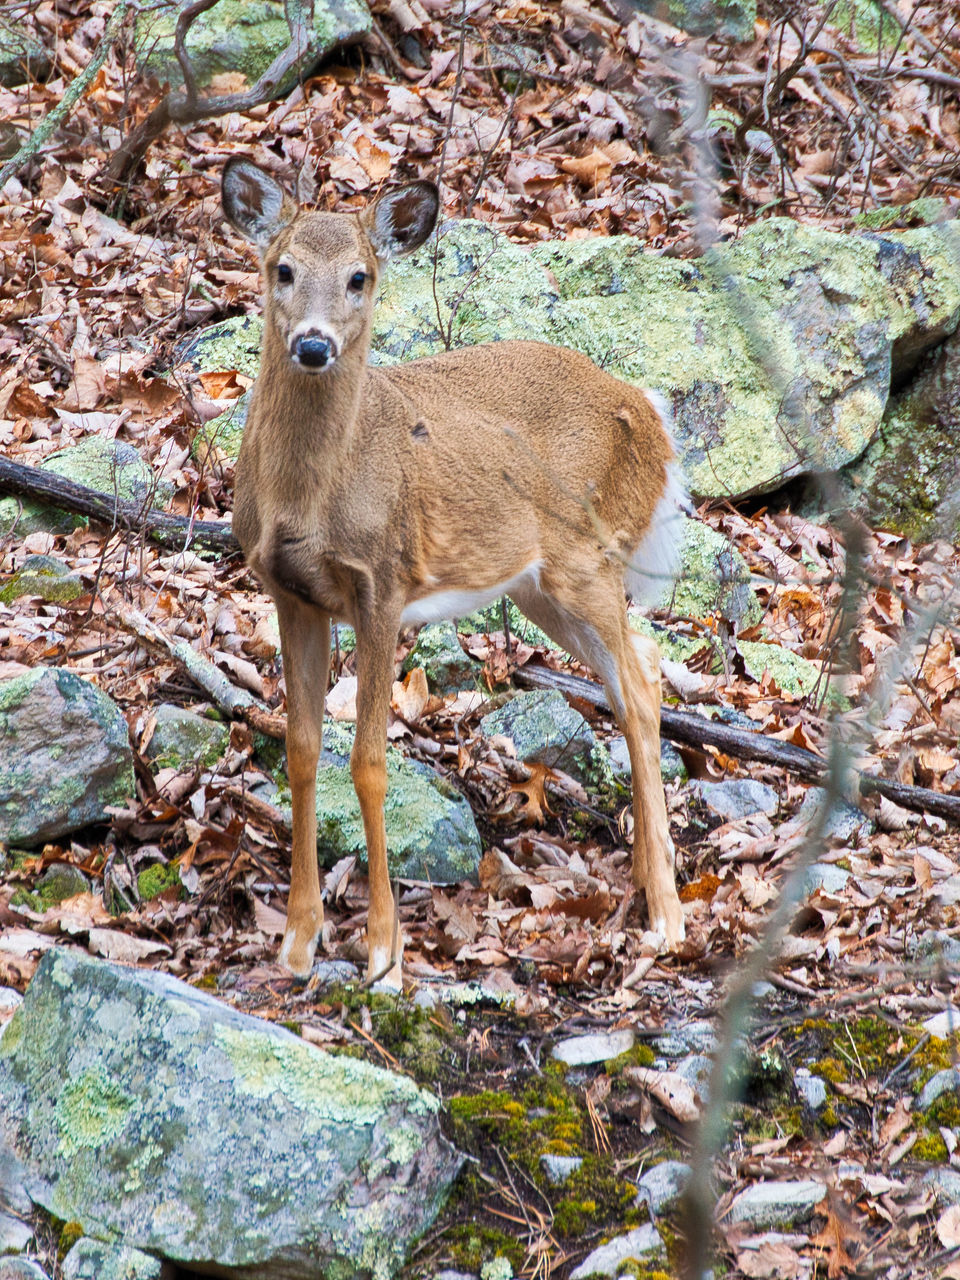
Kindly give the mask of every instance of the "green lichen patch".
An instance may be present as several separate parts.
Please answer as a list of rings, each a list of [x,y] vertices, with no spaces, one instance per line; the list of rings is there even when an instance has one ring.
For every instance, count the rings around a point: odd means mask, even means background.
[[[102,1067],[91,1067],[66,1084],[60,1094],[54,1113],[60,1136],[59,1153],[66,1158],[74,1157],[84,1148],[99,1149],[118,1137],[128,1122],[135,1100],[110,1078]]]
[[[42,598],[45,602],[66,604],[76,599],[85,591],[79,579],[71,574],[64,563],[51,556],[38,555],[28,557],[19,570],[8,579],[0,590],[0,603],[9,604],[22,597],[32,596]]]
[[[153,900],[169,889],[175,887],[182,892],[182,884],[177,864],[158,862],[140,871],[137,877],[137,886],[140,899],[145,902]]]

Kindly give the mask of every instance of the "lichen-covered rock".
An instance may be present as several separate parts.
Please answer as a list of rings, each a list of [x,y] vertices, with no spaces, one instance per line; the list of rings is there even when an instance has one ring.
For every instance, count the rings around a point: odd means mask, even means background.
[[[758,1230],[792,1227],[809,1220],[826,1198],[826,1186],[817,1179],[791,1181],[758,1181],[736,1196],[728,1209],[728,1221],[733,1224],[746,1224]]]
[[[649,1268],[655,1260],[666,1260],[666,1246],[656,1227],[649,1222],[595,1248],[570,1274],[570,1280],[585,1280],[593,1276],[615,1277],[626,1273],[626,1265],[632,1262]]]
[[[107,818],[107,806],[123,804],[134,792],[133,763],[126,722],[119,708],[107,695],[69,670],[43,667],[0,683],[0,841],[29,847]]]
[[[125,442],[99,436],[87,436],[75,445],[52,454],[40,463],[41,468],[98,491],[102,494],[141,504],[145,507],[162,506],[173,490],[168,482],[160,482],[132,445]],[[54,533],[67,533],[84,521],[80,516],[26,501],[21,505],[15,498],[0,498],[0,534],[9,531],[15,524],[19,536],[42,530]]]
[[[779,645],[755,641],[738,640],[737,647],[742,657],[748,674],[756,681],[762,680],[765,673],[769,674],[782,692],[798,699],[808,697],[815,692],[823,695],[826,676],[819,665]],[[849,705],[848,700],[832,683],[826,687],[824,701],[827,708],[844,709]]]
[[[779,797],[773,788],[752,779],[736,779],[717,782],[696,781],[691,788],[709,810],[725,821],[738,820],[755,813],[762,813],[768,816],[775,814],[779,807]]]
[[[79,579],[71,573],[67,565],[55,557],[47,555],[34,555],[26,558],[21,566],[6,582],[0,592],[0,603],[8,604],[24,596],[38,597],[48,602],[59,603],[68,603],[82,594],[84,589]]]
[[[62,1269],[63,1280],[159,1280],[162,1274],[162,1265],[159,1260],[137,1249],[124,1245],[114,1245],[83,1237],[76,1243],[63,1260]]]
[[[51,58],[43,44],[25,25],[6,16],[0,16],[0,85],[9,87],[24,84],[30,79],[37,80],[45,78],[51,69]]]
[[[209,11],[200,15],[190,27],[185,46],[199,86],[207,86],[218,73],[241,73],[252,86],[291,42],[281,0],[222,0]],[[283,97],[302,79],[307,79],[322,57],[346,42],[357,40],[370,29],[370,13],[360,0],[316,0],[308,49],[277,84],[274,97]],[[139,14],[135,36],[139,70],[182,86],[182,74],[173,47],[179,6],[166,6]]]
[[[439,884],[457,883],[476,874],[482,854],[481,842],[469,803],[459,792],[425,765],[405,759],[397,749],[387,748],[387,792],[384,809],[391,876],[427,879]],[[317,788],[318,851],[323,862],[330,865],[343,856],[356,853],[365,862],[366,848],[361,815],[348,764],[354,738],[354,727],[346,722],[326,721],[323,730],[323,748],[318,769]],[[289,814],[289,792],[282,788],[274,802]]]
[[[659,388],[672,403],[684,473],[694,494],[736,497],[775,488],[793,476],[834,471],[856,460],[879,430],[892,378],[906,375],[924,352],[954,331],[960,318],[960,224],[955,221],[891,232],[834,233],[781,218],[760,223],[697,260],[669,259],[646,253],[634,237],[614,236],[520,247],[486,224],[466,220],[443,227],[435,276],[432,244],[395,263],[384,276],[373,326],[373,362],[384,364],[438,352],[448,339],[455,346],[514,337],[532,338],[577,348],[629,382]],[[259,344],[259,325],[246,318],[206,330],[197,341],[238,342],[243,351],[217,356],[218,367],[236,368]],[[234,414],[220,429],[224,441],[238,437]]]
[[[862,456],[845,469],[835,497],[862,510],[873,526],[892,530],[922,542],[944,537],[947,541],[960,541],[960,335],[954,334],[926,358],[905,389],[890,398],[879,432]],[[828,487],[823,497],[833,498]]]
[[[752,39],[756,17],[756,0],[633,0],[634,5],[643,12],[668,20],[680,29],[695,35],[726,35],[740,42]]]
[[[404,671],[409,671],[416,667],[423,668],[430,688],[439,694],[475,687],[480,666],[464,652],[459,642],[456,629],[451,622],[439,622],[421,627],[414,647],[404,662]]]
[[[171,1259],[185,1268],[299,1280],[335,1275],[363,1275],[385,1280],[401,1265],[410,1242],[430,1225],[459,1166],[459,1157],[438,1130],[439,1102],[408,1079],[348,1056],[327,1055],[278,1026],[249,1017],[164,974],[116,966],[55,948],[44,955],[21,1006],[0,1040],[0,1145],[23,1165],[25,1186],[33,1200],[58,1218],[79,1223],[85,1233]]]
[[[702,620],[714,615],[722,617],[740,630],[756,625],[762,619],[762,609],[752,587],[750,571],[743,557],[723,535],[697,520],[689,519],[684,521],[684,530],[680,553],[680,563],[675,583],[666,585],[661,597],[670,604],[671,615]]]
[[[691,1176],[692,1171],[690,1165],[680,1161],[667,1159],[649,1168],[637,1181],[638,1190],[637,1205],[646,1203],[652,1215],[658,1215],[678,1202]]]
[[[687,781],[688,773],[682,757],[675,747],[665,739],[660,740],[660,764],[661,778],[665,781]],[[610,741],[608,749],[614,778],[623,783],[629,782],[632,776],[631,763],[625,737],[619,735]]]
[[[501,735],[513,740],[518,760],[539,763],[562,770],[587,785],[596,784],[598,777],[609,768],[605,750],[598,742],[589,724],[581,714],[568,704],[563,695],[557,690],[536,690],[516,694],[503,706],[483,717],[480,722],[480,730],[485,736]]]
[[[229,731],[225,725],[185,709],[162,703],[155,711],[156,725],[146,750],[147,757],[159,766],[181,767],[186,764],[193,764],[201,768],[210,768],[222,757],[229,739]]]

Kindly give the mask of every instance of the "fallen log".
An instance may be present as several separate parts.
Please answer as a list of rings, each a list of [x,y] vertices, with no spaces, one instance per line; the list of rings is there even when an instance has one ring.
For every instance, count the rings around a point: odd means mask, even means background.
[[[732,756],[786,770],[806,780],[817,781],[826,775],[829,762],[806,749],[754,732],[664,706],[661,710],[661,736],[680,744],[700,749],[709,745]],[[960,825],[960,795],[947,794],[885,778],[875,774],[857,771],[860,795],[878,794],[907,810],[929,813]],[[577,698],[613,714],[602,687],[592,680],[529,663],[513,672],[515,683],[532,688],[558,689],[569,698]]]
[[[48,470],[21,464],[0,456],[0,492],[72,512],[113,528],[119,527],[143,534],[161,546],[173,550],[183,550],[187,545],[223,553],[239,553],[239,548],[229,523],[217,521],[199,521],[171,514],[85,486]]]

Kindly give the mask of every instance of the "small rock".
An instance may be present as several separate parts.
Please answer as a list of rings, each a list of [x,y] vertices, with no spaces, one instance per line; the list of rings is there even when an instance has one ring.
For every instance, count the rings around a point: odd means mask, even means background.
[[[480,1272],[481,1280],[513,1280],[513,1267],[507,1258],[497,1254],[497,1256],[483,1263]]]
[[[17,1217],[0,1211],[0,1254],[21,1253],[34,1237],[34,1232],[31,1226]]]
[[[668,1068],[689,1083],[702,1100],[706,1102],[709,1083],[713,1068],[713,1062],[709,1056],[698,1053],[692,1053],[678,1061],[670,1064]]]
[[[28,673],[0,683],[0,835],[0,841],[30,847],[107,818],[107,806],[120,805],[135,793],[132,758],[126,721],[120,709],[106,694],[68,669],[39,666]]]
[[[64,1259],[62,1267],[63,1280],[158,1280],[162,1273],[162,1265],[159,1260],[137,1249],[120,1244],[108,1244],[89,1238],[82,1238],[74,1245]]]
[[[0,85],[11,87],[25,84],[31,80],[44,80],[49,73],[51,65],[50,54],[32,31],[22,23],[3,16],[0,20]]]
[[[422,627],[413,648],[404,663],[403,670],[407,672],[417,667],[423,668],[430,688],[440,694],[475,688],[479,666],[460,646],[456,629],[451,622],[443,621]]]
[[[826,1104],[827,1090],[825,1082],[805,1068],[798,1068],[794,1074],[794,1083],[803,1102],[811,1111],[816,1111]]]
[[[84,589],[80,579],[72,574],[65,563],[47,555],[34,555],[26,558],[19,570],[8,579],[0,591],[0,603],[8,604],[17,599],[29,596],[37,597],[51,603],[68,603],[83,594]]]
[[[433,1280],[477,1280],[476,1274],[462,1272],[450,1269],[437,1273],[433,1276]]]
[[[819,891],[823,892],[829,895],[837,895],[843,891],[850,879],[850,873],[844,869],[830,864],[816,862],[810,865],[805,872],[803,886],[803,896],[810,896]]]
[[[960,1031],[960,1009],[950,1006],[948,1008],[926,1020],[922,1025],[924,1030],[932,1036],[943,1039]]]
[[[315,979],[320,990],[336,985],[341,985],[356,981],[359,976],[359,970],[357,966],[349,961],[336,959],[319,959],[314,962],[310,978]]]
[[[597,1033],[563,1039],[555,1044],[551,1052],[553,1058],[569,1066],[584,1066],[608,1061],[633,1048],[636,1040],[634,1032],[628,1029],[606,1033]]]
[[[570,1275],[570,1280],[584,1280],[593,1275],[616,1277],[623,1263],[630,1261],[643,1263],[655,1257],[666,1257],[666,1251],[662,1238],[655,1227],[648,1223],[637,1228],[600,1246],[589,1254]]]
[[[654,1045],[655,1051],[666,1058],[677,1059],[693,1054],[710,1055],[716,1047],[716,1034],[712,1024],[702,1020],[695,1020],[683,1025],[668,1029],[656,1038]]]
[[[960,1205],[960,1171],[944,1166],[938,1166],[929,1170],[922,1179],[924,1185],[931,1186],[934,1190],[940,1202],[953,1205]]]
[[[810,1179],[790,1182],[758,1181],[734,1198],[725,1220],[732,1224],[747,1224],[759,1230],[764,1230],[797,1225],[808,1220],[826,1196],[826,1186],[818,1180]]]
[[[675,747],[665,739],[660,740],[660,771],[663,782],[677,780],[685,782],[689,776],[682,757]],[[610,761],[614,776],[618,781],[627,782],[632,778],[631,764],[625,736],[619,735],[611,740],[609,744]]]
[[[688,1164],[674,1160],[664,1160],[646,1171],[637,1181],[638,1191],[637,1206],[645,1202],[654,1215],[673,1206],[680,1198],[689,1180],[692,1170]]]
[[[567,1181],[572,1174],[579,1170],[583,1162],[582,1158],[565,1156],[548,1153],[540,1156],[540,1162],[548,1182],[552,1185],[561,1185]]]
[[[33,1203],[23,1185],[24,1172],[6,1152],[0,1163],[0,1209],[6,1210],[17,1217],[26,1218],[33,1211]]]
[[[714,783],[705,781],[694,782],[690,787],[707,809],[725,821],[738,820],[759,812],[769,816],[775,815],[779,807],[779,796],[771,787],[751,779],[738,779]]]
[[[146,757],[161,767],[168,766],[178,768],[184,765],[194,765],[200,768],[212,768],[222,756],[229,741],[229,731],[226,725],[180,707],[162,703],[155,711],[155,729],[146,749]]]
[[[920,959],[926,958],[941,959],[949,966],[960,966],[960,938],[935,930],[929,930],[908,941],[907,948],[908,952]]]
[[[950,1067],[937,1072],[926,1082],[917,1098],[916,1109],[922,1111],[928,1110],[944,1093],[960,1091],[960,1070],[954,1067]]]
[[[46,1272],[35,1262],[24,1257],[11,1256],[0,1258],[0,1280],[50,1280]]]
[[[960,900],[960,875],[953,875],[937,884],[933,891],[934,895],[943,906],[955,906]]]
[[[583,716],[570,705],[558,690],[538,690],[515,694],[505,705],[480,719],[480,730],[485,736],[501,735],[513,740],[519,760],[539,763],[562,770],[586,785],[595,780],[598,769],[595,757],[600,748],[592,729]]]
[[[0,1028],[10,1018],[22,1002],[22,996],[14,989],[0,986]],[[2,1203],[2,1184],[0,1184],[0,1203]]]
[[[837,799],[833,804],[827,817],[823,833],[825,838],[848,844],[861,834],[868,833],[873,825],[861,810],[847,800]],[[812,824],[817,817],[820,809],[826,800],[827,793],[824,788],[814,786],[808,789],[796,817],[806,825]]]
[[[52,863],[36,883],[36,891],[46,902],[57,903],[80,894],[89,893],[91,888],[91,881],[79,868],[67,863]]]

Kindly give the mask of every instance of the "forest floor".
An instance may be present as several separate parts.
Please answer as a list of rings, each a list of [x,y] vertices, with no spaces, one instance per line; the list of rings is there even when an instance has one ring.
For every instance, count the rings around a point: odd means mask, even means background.
[[[386,178],[441,177],[445,216],[478,216],[519,240],[632,233],[653,253],[688,256],[772,213],[845,230],[865,211],[930,195],[958,200],[960,3],[890,3],[882,31],[814,5],[766,6],[749,45],[688,37],[608,3],[395,1],[374,7],[384,37],[346,51],[284,101],[164,133],[122,190],[104,176],[120,137],[157,99],[159,87],[137,77],[123,36],[60,131],[5,190],[0,216],[0,448],[29,464],[93,432],[130,442],[175,491],[168,509],[207,520],[230,516],[230,462],[190,451],[195,434],[249,385],[241,374],[165,377],[178,343],[204,323],[259,309],[256,255],[227,228],[219,213],[219,175],[229,155],[269,156],[321,208],[362,207]],[[22,990],[51,942],[94,945],[111,958],[163,968],[322,1043],[409,1070],[445,1098],[452,1135],[473,1157],[449,1210],[410,1264],[411,1277],[451,1264],[470,1272],[501,1251],[523,1276],[565,1276],[599,1240],[647,1217],[630,1181],[664,1155],[688,1160],[701,1106],[642,1075],[664,1052],[658,1034],[718,1019],[729,985],[758,939],[807,828],[796,818],[808,785],[711,750],[682,749],[692,779],[757,778],[777,790],[779,812],[720,824],[681,783],[666,788],[689,936],[676,955],[662,954],[630,889],[628,796],[587,800],[560,777],[519,784],[477,728],[478,706],[436,700],[413,709],[398,692],[390,736],[448,777],[470,799],[487,848],[477,884],[399,886],[407,978],[430,996],[420,1006],[368,994],[356,983],[297,985],[273,963],[289,871],[289,833],[245,795],[262,772],[249,728],[235,723],[222,765],[159,779],[138,759],[138,799],[110,825],[0,864],[0,981]],[[942,886],[960,873],[960,834],[941,819],[864,800],[869,826],[818,854],[850,877],[810,895],[762,972],[767,984],[752,1023],[746,1093],[718,1162],[717,1264],[728,1276],[960,1275],[958,1212],[943,1209],[923,1175],[954,1162],[960,1128],[956,1099],[931,1113],[916,1110],[916,1088],[954,1058],[949,1025],[925,1032],[923,1022],[948,1008],[957,980],[942,952],[960,933],[956,903]],[[687,621],[703,645],[685,661],[689,677],[663,695],[744,714],[765,733],[825,754],[839,722],[857,732],[859,766],[947,793],[960,790],[960,634],[952,615],[927,617],[926,607],[955,599],[958,548],[867,530],[857,617],[840,626],[846,548],[842,534],[794,511],[785,496],[703,506],[701,517],[730,537],[751,568],[766,640],[821,664],[824,682],[802,699],[748,668],[722,616]],[[210,708],[170,654],[147,647],[128,623],[134,608],[217,663],[231,679],[279,709],[283,693],[267,598],[239,560],[165,551],[132,534],[83,526],[66,535],[10,533],[0,544],[0,584],[31,554],[57,553],[84,582],[84,594],[64,606],[24,597],[0,608],[0,679],[42,664],[67,666],[93,679],[125,709],[135,749],[144,752],[160,702]],[[24,8],[57,54],[47,81],[0,92],[2,127],[28,132],[59,99],[101,40],[110,4],[42,0]],[[753,1182],[817,1176],[831,1187],[820,1214],[761,1248],[723,1215],[735,1195]],[[325,955],[362,963],[367,881],[349,858],[326,873]],[[631,1028],[638,1046],[611,1064],[564,1074],[549,1056],[558,1037]],[[492,697],[519,663],[564,664],[560,656],[498,633],[470,640]],[[11,904],[54,862],[75,863],[94,889],[42,912]],[[799,1104],[794,1069],[806,1064],[830,1082],[829,1106],[816,1114]],[[572,1183],[548,1186],[539,1159],[544,1152],[585,1158]],[[137,902],[137,877],[151,865],[173,871],[159,896]],[[659,1218],[675,1273],[683,1253],[684,1221]],[[830,717],[828,677],[854,710]],[[110,915],[111,884],[131,895],[131,910]],[[609,718],[582,704],[601,737],[616,731]]]

